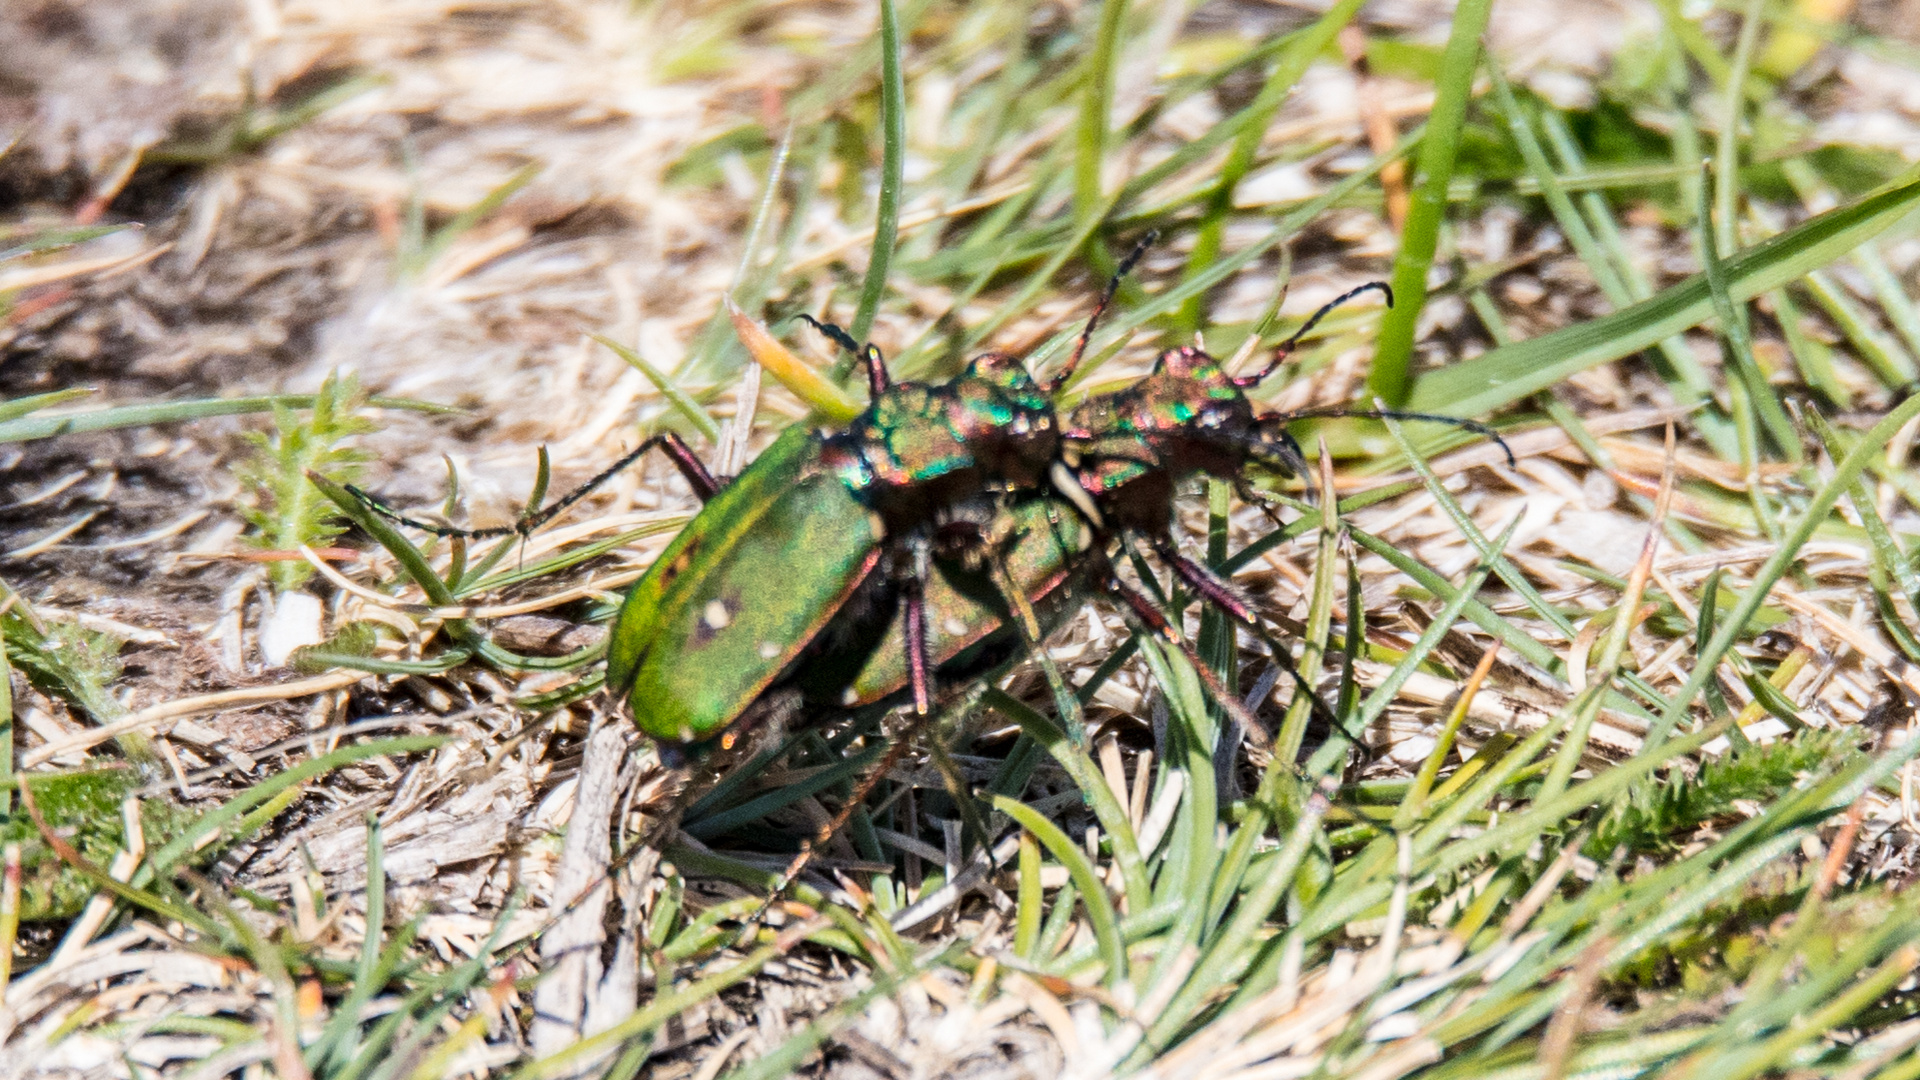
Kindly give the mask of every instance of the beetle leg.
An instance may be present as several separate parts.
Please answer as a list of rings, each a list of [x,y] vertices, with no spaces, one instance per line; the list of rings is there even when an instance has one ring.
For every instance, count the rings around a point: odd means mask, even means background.
[[[1255,617],[1251,606],[1234,586],[1207,567],[1185,556],[1169,537],[1154,537],[1151,541],[1152,547],[1159,556],[1189,588],[1239,622],[1252,623]]]
[[[861,779],[848,799],[829,821],[818,830],[812,839],[803,841],[800,850],[794,855],[768,895],[754,912],[743,923],[738,945],[745,946],[749,941],[748,937],[780,894],[797,879],[811,860],[815,850],[826,845],[851,819],[856,809],[862,806],[880,780],[896,766],[908,747],[912,728],[897,734],[878,764]],[[915,720],[915,728],[922,721]]]
[[[954,710],[969,700],[968,695],[960,695],[943,705],[939,715],[913,717],[904,729],[897,733],[878,764],[860,779],[851,795],[828,823],[822,826],[791,860],[767,898],[743,924],[739,943],[745,945],[748,937],[777,897],[802,873],[816,850],[824,846],[850,821],[857,810],[863,806],[881,779],[889,774],[905,754],[915,733],[932,723],[936,731],[954,714]]]
[[[648,439],[606,469],[542,510],[525,516],[513,525],[466,529],[427,522],[405,516],[368,492],[351,485],[343,485],[346,490],[371,510],[399,524],[440,536],[476,539],[518,535],[524,538],[654,449],[661,449],[680,472],[703,503],[711,499],[722,487],[677,434],[667,432]]]
[[[1230,718],[1241,725],[1249,740],[1262,750],[1271,747],[1271,734],[1240,701],[1198,653],[1189,639],[1148,597],[1119,578],[1109,561],[1098,570],[1104,580],[1104,589],[1122,599],[1124,609],[1142,629],[1179,650],[1201,680],[1209,694]]]
[[[529,529],[543,524],[640,459],[648,451],[657,447],[662,450],[681,473],[697,497],[704,503],[717,494],[722,485],[708,471],[691,449],[676,433],[666,432],[650,438],[597,475],[528,519],[526,524]]]
[[[1169,538],[1153,538],[1152,543],[1157,554],[1186,584],[1204,599],[1213,604],[1266,644],[1277,665],[1292,678],[1297,689],[1305,694],[1316,717],[1338,730],[1333,712],[1312,688],[1293,663],[1289,650],[1281,643],[1269,636],[1264,625],[1252,607],[1232,584],[1210,568],[1183,555]]]

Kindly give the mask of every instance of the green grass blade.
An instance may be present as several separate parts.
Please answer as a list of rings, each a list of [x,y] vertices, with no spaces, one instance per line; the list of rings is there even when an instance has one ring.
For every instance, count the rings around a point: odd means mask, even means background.
[[[1491,351],[1479,357],[1427,373],[1416,382],[1406,404],[1409,409],[1469,416],[1485,414],[1533,394],[1573,374],[1628,355],[1702,322],[1714,311],[1709,283],[1703,273],[1623,311]],[[1920,203],[1920,180],[1911,179],[1851,205],[1835,209],[1745,250],[1725,263],[1728,296],[1740,304],[1835,260],[1903,219]]]
[[[1106,982],[1109,987],[1117,986],[1128,977],[1126,948],[1118,929],[1117,918],[1104,885],[1090,860],[1057,825],[1024,803],[1002,796],[993,796],[993,806],[1030,832],[1058,860],[1068,869],[1071,878],[1079,888],[1106,967]]]
[[[1340,0],[1295,40],[1290,42],[1255,100],[1247,108],[1249,121],[1235,138],[1210,197],[1205,216],[1196,235],[1186,274],[1190,280],[1211,265],[1219,254],[1228,215],[1232,212],[1234,191],[1252,167],[1269,124],[1309,65],[1331,45],[1339,31],[1350,23],[1364,0]],[[1202,295],[1196,294],[1185,300],[1176,319],[1176,326],[1186,337],[1202,326]]]
[[[1795,462],[1803,460],[1799,437],[1778,398],[1754,360],[1752,342],[1744,309],[1735,307],[1728,286],[1720,241],[1706,220],[1707,210],[1703,194],[1698,232],[1704,271],[1716,319],[1719,323],[1724,353],[1731,379],[1738,379],[1745,388],[1752,416],[1736,419],[1750,427],[1756,417],[1779,449]],[[1756,501],[1756,513],[1765,520],[1762,501],[1764,496],[1759,484],[1750,478],[1748,495]],[[1750,458],[1743,462],[1752,478],[1757,470],[1757,460]],[[1757,448],[1743,444],[1743,454],[1753,454]]]
[[[194,420],[208,417],[270,412],[276,408],[309,409],[314,406],[316,395],[274,395],[223,399],[203,399],[125,406],[51,416],[24,416],[0,422],[0,443],[27,441],[61,435]],[[438,414],[458,414],[460,409],[408,399],[372,398],[368,403],[370,407],[399,409]]]
[[[1101,0],[1099,27],[1093,48],[1089,57],[1076,137],[1076,154],[1073,177],[1076,220],[1082,223],[1101,220],[1108,208],[1102,195],[1101,176],[1105,162],[1113,88],[1114,61],[1128,8],[1127,0]]]
[[[444,736],[411,736],[379,740],[344,747],[268,777],[195,820],[177,837],[158,851],[149,854],[147,866],[164,872],[194,851],[201,838],[233,821],[286,790],[350,763],[375,757],[414,754],[437,748],[450,741]],[[144,879],[149,871],[143,870],[135,879],[136,883]]]
[[[641,372],[670,403],[711,442],[718,442],[721,435],[719,426],[702,407],[683,391],[664,373],[657,369],[635,350],[622,345],[600,334],[589,334],[591,338],[606,347]]]
[[[1712,676],[1719,662],[1764,601],[1773,584],[1779,580],[1842,495],[1846,493],[1874,455],[1883,452],[1886,443],[1909,420],[1920,413],[1920,395],[1903,402],[1869,430],[1837,466],[1834,474],[1808,504],[1798,524],[1754,575],[1753,581],[1699,657],[1686,683],[1671,696],[1669,704],[1646,734],[1645,745],[1652,748],[1664,740]]]
[[[874,239],[856,313],[849,329],[856,342],[866,340],[885,290],[887,277],[897,239],[899,208],[902,191],[906,148],[906,109],[900,24],[894,0],[880,0],[881,87],[881,117],[883,128],[883,162]]]
[[[1397,301],[1382,320],[1378,346],[1367,385],[1371,393],[1397,407],[1406,401],[1416,326],[1427,296],[1427,280],[1448,206],[1448,196],[1482,43],[1493,0],[1461,0],[1452,15],[1452,28],[1443,56],[1419,160],[1420,185],[1413,196],[1390,281]]]
[[[1762,0],[1748,0],[1742,15],[1741,29],[1737,38],[1732,65],[1725,83],[1726,98],[1716,150],[1716,172],[1714,190],[1714,201],[1718,216],[1715,238],[1720,251],[1731,253],[1739,248],[1738,219],[1740,129],[1744,111],[1744,90],[1761,22]]]
[[[44,409],[91,396],[96,390],[89,387],[75,387],[67,389],[29,396],[0,402],[0,424]]]

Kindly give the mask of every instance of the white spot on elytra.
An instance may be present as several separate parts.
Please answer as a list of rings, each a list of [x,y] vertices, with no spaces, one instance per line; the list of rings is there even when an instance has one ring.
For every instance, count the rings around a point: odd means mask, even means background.
[[[758,649],[759,656],[764,659],[771,660],[780,655],[781,649],[777,643],[770,641],[764,641],[759,644]]]
[[[854,687],[850,686],[844,690],[841,699],[843,706],[852,706],[858,703],[859,699],[859,695],[857,691]]]
[[[951,637],[959,637],[964,635],[968,628],[966,623],[957,617],[945,619],[942,625],[944,632]]]
[[[731,621],[731,614],[726,604],[722,600],[716,599],[709,602],[703,610],[702,619],[706,626],[712,630],[718,631],[728,626]]]

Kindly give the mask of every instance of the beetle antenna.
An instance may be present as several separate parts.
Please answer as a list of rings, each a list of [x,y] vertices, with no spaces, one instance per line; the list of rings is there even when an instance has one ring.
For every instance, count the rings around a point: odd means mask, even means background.
[[[1077,369],[1099,321],[1111,303],[1122,281],[1148,249],[1159,238],[1159,230],[1153,229],[1140,239],[1119,265],[1109,280],[1099,300],[1077,339],[1068,361],[1047,383],[1046,392],[1051,396],[1070,380]]]
[[[818,332],[855,357],[862,356],[863,347],[847,331],[836,324],[819,320],[806,313],[800,313],[797,318],[813,327]]]
[[[1285,421],[1322,418],[1331,419],[1344,418],[1428,422],[1446,425],[1477,434],[1497,444],[1506,456],[1508,468],[1517,467],[1517,460],[1511,447],[1498,431],[1486,424],[1468,419],[1435,414],[1385,409],[1360,409],[1344,407],[1313,408],[1278,414],[1273,418]]]
[[[1356,287],[1330,301],[1312,314],[1298,330],[1275,348],[1267,365],[1256,374],[1234,378],[1233,383],[1243,389],[1252,388],[1268,378],[1292,352],[1299,343],[1320,321],[1344,304],[1368,292],[1377,291],[1383,295],[1389,309],[1395,303],[1392,288],[1386,282],[1374,281]]]
[[[822,321],[802,312],[797,318],[807,323],[850,354],[864,360],[868,375],[870,397],[876,397],[890,387],[891,379],[879,348],[870,343],[862,345],[849,332],[835,324]]]

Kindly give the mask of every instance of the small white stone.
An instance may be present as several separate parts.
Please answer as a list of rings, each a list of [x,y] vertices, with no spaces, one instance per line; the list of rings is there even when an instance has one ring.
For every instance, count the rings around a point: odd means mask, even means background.
[[[289,592],[276,597],[260,631],[259,642],[262,657],[269,667],[279,667],[284,665],[297,648],[317,644],[325,639],[322,629],[324,609],[319,598],[304,592]]]

